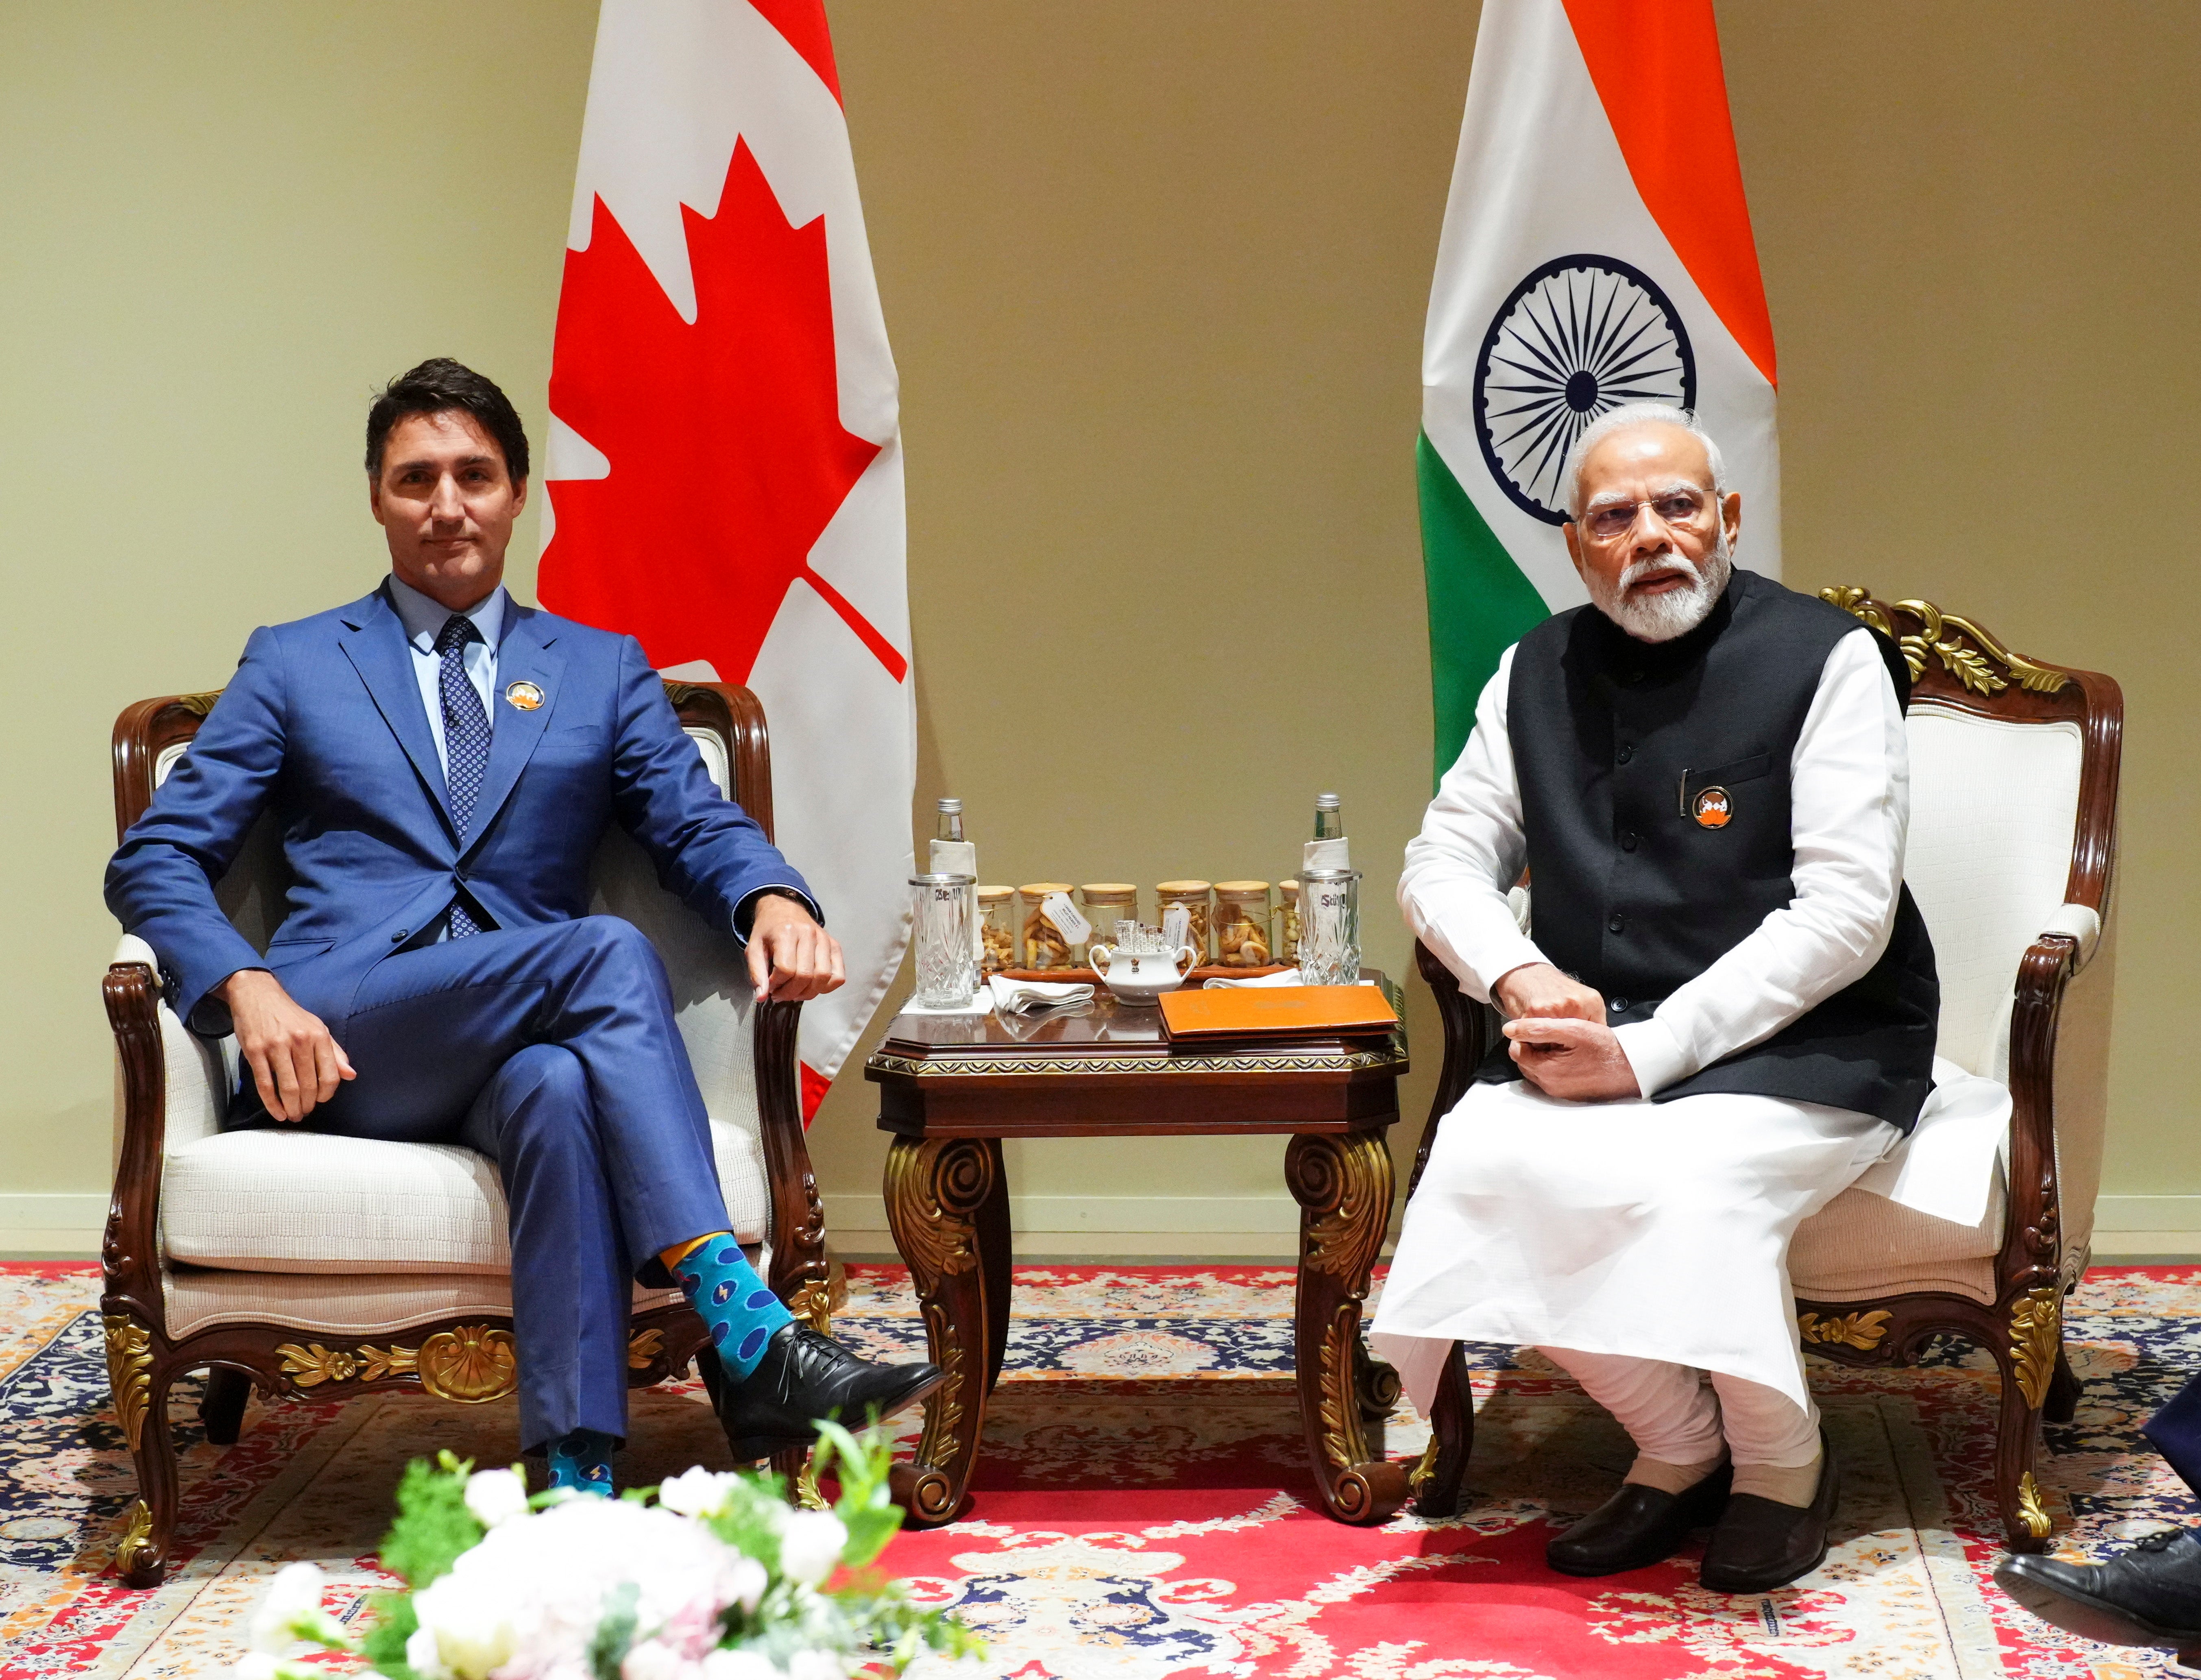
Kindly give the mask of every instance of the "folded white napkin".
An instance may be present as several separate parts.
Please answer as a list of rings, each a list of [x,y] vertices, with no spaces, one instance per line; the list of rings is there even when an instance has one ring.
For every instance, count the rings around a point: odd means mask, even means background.
[[[1271,974],[1240,979],[1212,978],[1205,982],[1204,989],[1225,988],[1258,988],[1301,986],[1308,984],[1300,969],[1290,968]],[[1376,982],[1364,979],[1356,984],[1374,986]]]
[[[1049,1008],[1089,1002],[1095,996],[1095,987],[1091,984],[1016,981],[995,974],[988,980],[993,1006],[1004,1012],[1036,1013]]]

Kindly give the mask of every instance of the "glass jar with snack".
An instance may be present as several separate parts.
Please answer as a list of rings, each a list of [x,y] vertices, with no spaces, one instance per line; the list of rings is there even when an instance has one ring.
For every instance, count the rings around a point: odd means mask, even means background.
[[[1112,945],[1117,941],[1116,925],[1119,920],[1138,921],[1138,889],[1135,884],[1115,882],[1089,883],[1079,888],[1082,910],[1091,925],[1090,942]]]
[[[1299,900],[1300,884],[1296,880],[1288,879],[1279,884],[1280,901],[1277,908],[1279,931],[1276,949],[1278,961],[1286,965],[1296,965],[1299,958],[1300,931]]]
[[[977,889],[981,944],[980,969],[982,977],[989,977],[1018,966],[1016,953],[1017,942],[1012,888],[1004,885],[980,885]]]
[[[1074,890],[1070,883],[1040,882],[1024,884],[1017,890],[1021,903],[1021,934],[1024,968],[1031,970],[1048,970],[1075,966],[1071,942],[1048,918],[1043,909],[1045,898],[1054,894],[1068,895]]]
[[[1224,881],[1215,886],[1216,961],[1227,967],[1267,967],[1273,963],[1268,884],[1265,880]]]
[[[1183,943],[1191,945],[1200,964],[1210,960],[1210,884],[1203,880],[1187,879],[1161,882],[1156,885],[1156,921],[1166,929],[1171,909],[1182,908],[1186,912],[1188,925]]]

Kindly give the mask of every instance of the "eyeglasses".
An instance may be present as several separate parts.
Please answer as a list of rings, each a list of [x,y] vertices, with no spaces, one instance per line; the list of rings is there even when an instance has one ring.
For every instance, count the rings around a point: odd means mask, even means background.
[[[1633,530],[1642,510],[1648,508],[1658,520],[1670,526],[1693,526],[1714,501],[1711,493],[1688,487],[1672,490],[1644,502],[1605,503],[1583,514],[1581,524],[1594,539],[1603,542],[1613,541]]]

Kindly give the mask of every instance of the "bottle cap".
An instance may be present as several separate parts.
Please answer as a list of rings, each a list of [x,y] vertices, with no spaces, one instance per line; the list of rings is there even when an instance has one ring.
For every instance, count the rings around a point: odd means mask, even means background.
[[[1054,892],[1068,893],[1073,890],[1071,884],[1067,883],[1047,881],[1025,884],[1016,890],[1027,899],[1036,901]]]
[[[1296,899],[1300,890],[1300,884],[1296,879],[1288,878],[1280,883],[1279,889],[1286,899]]]
[[[1215,889],[1218,894],[1241,895],[1265,894],[1269,888],[1269,882],[1259,880],[1240,880],[1218,883]]]
[[[1136,896],[1138,890],[1136,884],[1100,882],[1083,884],[1078,889],[1090,899],[1095,894],[1112,899]]]
[[[936,807],[938,812],[942,814],[960,814],[962,810],[962,802],[958,798],[942,797],[938,800]]]
[[[976,887],[977,896],[982,904],[997,903],[1007,899],[1012,895],[1013,889],[1007,885],[982,885]]]
[[[1193,879],[1158,882],[1155,890],[1159,893],[1177,896],[1202,894],[1211,890],[1211,884],[1204,880]]]
[[[1341,808],[1341,799],[1335,792],[1324,792],[1318,795],[1316,802],[1316,809],[1320,810],[1336,810]]]

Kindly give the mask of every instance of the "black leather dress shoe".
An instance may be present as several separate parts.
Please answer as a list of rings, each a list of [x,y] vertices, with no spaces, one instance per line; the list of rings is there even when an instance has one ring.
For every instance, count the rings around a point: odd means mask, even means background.
[[[1839,1495],[1839,1467],[1822,1428],[1821,1434],[1822,1470],[1818,1487],[1809,1507],[1799,1507],[1746,1493],[1732,1496],[1708,1544],[1700,1576],[1701,1584],[1709,1590],[1735,1594],[1762,1593],[1787,1585],[1817,1566],[1828,1554],[1828,1531]]]
[[[865,1361],[803,1324],[789,1323],[773,1334],[756,1369],[744,1382],[710,1383],[715,1407],[737,1459],[752,1462],[785,1447],[807,1446],[815,1437],[814,1421],[824,1418],[860,1430],[872,1416],[884,1419],[920,1401],[944,1380],[942,1372],[930,1363],[889,1365]]]
[[[1670,1556],[1685,1543],[1693,1530],[1715,1522],[1729,1496],[1732,1467],[1724,1465],[1705,1479],[1678,1495],[1637,1483],[1625,1483],[1608,1500],[1547,1545],[1547,1564],[1557,1571],[1576,1576],[1605,1576],[1647,1566]]]
[[[2083,1637],[2117,1645],[2171,1646],[2201,1655],[2201,1536],[2191,1529],[2174,1529],[2146,1536],[2130,1549],[2099,1565],[2074,1565],[2044,1557],[2022,1554],[2006,1558],[1995,1571],[1995,1581],[2011,1598],[2041,1618]]]

